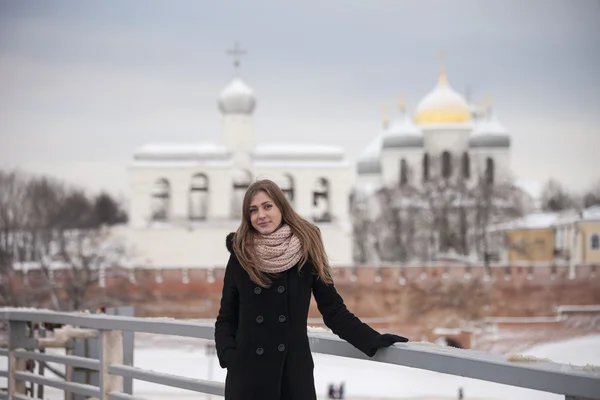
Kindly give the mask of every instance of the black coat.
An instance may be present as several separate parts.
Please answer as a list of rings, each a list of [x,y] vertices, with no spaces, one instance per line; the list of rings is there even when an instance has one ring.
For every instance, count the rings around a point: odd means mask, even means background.
[[[313,373],[314,366],[307,335],[307,319],[312,292],[325,323],[333,332],[369,356],[373,356],[377,350],[373,346],[380,334],[362,322],[348,310],[333,284],[324,284],[315,273],[314,265],[309,260],[300,272],[296,266],[278,275],[269,288],[261,288],[254,284],[231,249],[231,233],[227,239],[227,246],[231,254],[225,273],[221,304],[215,327],[215,338],[218,357],[221,367],[226,368],[225,400],[316,400]]]

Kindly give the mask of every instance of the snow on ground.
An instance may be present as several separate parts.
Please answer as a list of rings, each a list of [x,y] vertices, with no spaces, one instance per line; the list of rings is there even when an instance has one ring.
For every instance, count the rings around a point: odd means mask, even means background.
[[[325,398],[325,392],[329,383],[345,382],[348,399],[457,399],[458,388],[462,386],[466,399],[507,400],[564,400],[563,396],[444,374],[362,360],[357,360],[314,353],[315,367],[315,382],[320,398]],[[225,377],[225,370],[220,368],[215,356],[207,356],[204,347],[200,341],[193,343],[179,343],[174,346],[167,345],[162,337],[160,347],[152,341],[143,340],[137,344],[134,357],[134,365],[141,368],[193,378],[212,379],[223,382]],[[600,334],[564,341],[536,346],[521,354],[544,358],[548,358],[552,361],[583,366],[587,364],[600,365]],[[134,386],[134,394],[150,400],[162,400],[170,398],[205,399],[202,395],[140,381],[135,381]],[[51,400],[62,398],[60,392],[48,388],[46,397]],[[0,369],[6,369],[6,357],[0,357]],[[0,388],[6,384],[5,379],[0,381]],[[216,400],[220,397],[212,396]]]

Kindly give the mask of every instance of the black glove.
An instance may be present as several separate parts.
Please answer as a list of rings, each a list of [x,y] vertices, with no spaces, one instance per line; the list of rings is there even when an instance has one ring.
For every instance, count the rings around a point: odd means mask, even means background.
[[[408,338],[400,336],[393,334],[389,334],[385,333],[387,334],[382,334],[378,336],[374,343],[370,346],[372,355],[371,353],[369,356],[373,356],[377,351],[378,349],[388,347],[395,343],[400,342],[408,342],[409,340]]]

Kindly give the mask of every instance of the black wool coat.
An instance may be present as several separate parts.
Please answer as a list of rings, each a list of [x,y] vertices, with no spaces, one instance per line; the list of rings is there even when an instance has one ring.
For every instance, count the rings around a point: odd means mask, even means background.
[[[373,346],[380,334],[364,323],[348,310],[333,284],[325,284],[316,276],[314,266],[309,260],[300,271],[294,267],[278,275],[269,288],[262,288],[253,283],[232,250],[232,233],[227,238],[227,246],[231,254],[226,269],[219,313],[215,325],[215,339],[218,359],[222,368],[227,368],[225,400],[316,400],[313,372],[314,366],[307,333],[307,319],[312,292],[326,325],[336,334],[369,356],[373,356],[377,350]]]

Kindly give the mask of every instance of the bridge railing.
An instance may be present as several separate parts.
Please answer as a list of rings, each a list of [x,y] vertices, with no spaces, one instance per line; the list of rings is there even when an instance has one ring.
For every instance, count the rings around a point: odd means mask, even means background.
[[[212,340],[214,336],[214,325],[210,324],[163,318],[141,318],[80,313],[65,313],[31,309],[0,309],[0,320],[8,325],[8,339],[6,348],[0,349],[0,356],[8,357],[8,369],[0,372],[0,376],[8,379],[8,391],[0,394],[0,399],[34,399],[26,395],[24,382],[30,382],[93,398],[105,400],[124,400],[141,399],[135,395],[123,393],[123,378],[129,378],[207,394],[224,396],[224,383],[161,373],[123,364],[123,332],[140,332]],[[459,349],[417,342],[400,344],[381,350],[372,358],[366,356],[351,345],[331,334],[325,333],[310,333],[309,338],[312,352],[410,367],[564,395],[567,400],[584,399],[600,399],[600,368],[575,366],[540,360],[515,360],[499,355],[477,351]],[[31,336],[30,327],[32,323],[50,323],[97,330],[100,340],[100,358],[96,359],[66,355],[45,354],[32,351],[38,347],[37,338]],[[48,378],[25,370],[26,359],[64,364],[70,366],[88,369],[99,373],[99,386]]]

